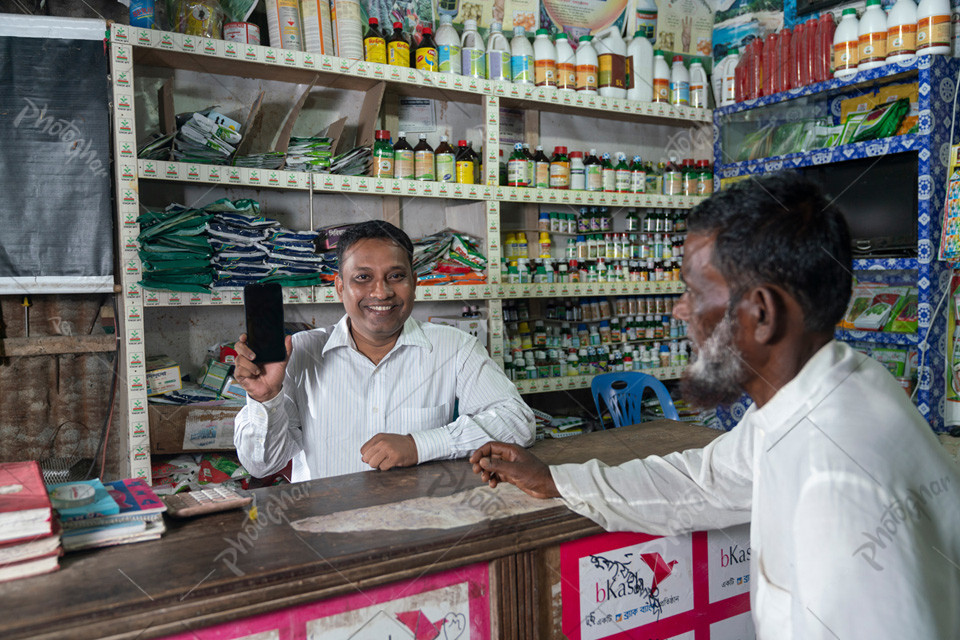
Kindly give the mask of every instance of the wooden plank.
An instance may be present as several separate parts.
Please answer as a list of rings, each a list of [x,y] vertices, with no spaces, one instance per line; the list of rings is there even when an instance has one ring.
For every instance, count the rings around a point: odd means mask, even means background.
[[[117,336],[109,335],[102,336],[43,336],[27,338],[8,338],[0,340],[0,353],[4,357],[54,355],[59,354],[73,354],[111,352],[117,350]]]

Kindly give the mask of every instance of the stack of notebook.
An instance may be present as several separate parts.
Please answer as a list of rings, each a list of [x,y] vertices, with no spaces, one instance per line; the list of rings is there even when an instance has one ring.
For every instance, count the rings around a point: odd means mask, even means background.
[[[52,515],[51,503],[43,483],[41,471],[37,461],[0,463],[0,582],[51,572],[59,569],[60,541],[59,529]]]

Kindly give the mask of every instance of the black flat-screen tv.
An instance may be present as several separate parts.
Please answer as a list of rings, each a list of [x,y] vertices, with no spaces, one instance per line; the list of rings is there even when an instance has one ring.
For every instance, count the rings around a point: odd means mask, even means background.
[[[850,228],[854,253],[861,256],[894,257],[915,257],[917,252],[918,228],[918,170],[916,153],[901,153],[886,156],[847,161],[834,164],[803,168],[800,172],[819,185],[833,202],[840,208]]]

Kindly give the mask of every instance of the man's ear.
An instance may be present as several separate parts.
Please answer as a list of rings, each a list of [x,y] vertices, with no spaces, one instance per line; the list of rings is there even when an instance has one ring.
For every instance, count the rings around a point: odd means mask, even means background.
[[[335,275],[334,286],[335,284],[335,289],[339,299],[342,301],[343,282],[340,275],[339,270]]]
[[[742,297],[741,306],[749,323],[748,327],[754,340],[759,344],[769,344],[778,340],[786,330],[788,322],[787,313],[787,305],[784,299],[784,292],[778,287],[767,285],[761,285],[752,288]]]

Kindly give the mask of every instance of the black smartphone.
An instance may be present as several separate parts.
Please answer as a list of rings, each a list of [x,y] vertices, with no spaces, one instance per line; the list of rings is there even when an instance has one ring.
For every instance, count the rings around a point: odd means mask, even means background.
[[[264,284],[249,284],[244,287],[244,299],[246,323],[247,344],[255,354],[254,364],[283,361],[286,357],[283,308],[282,303],[282,289],[278,283],[268,283]]]

